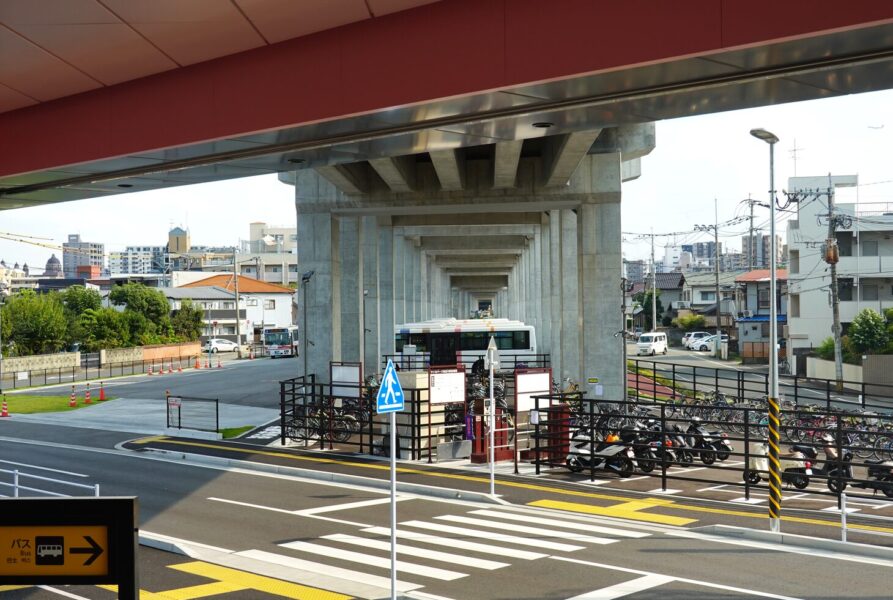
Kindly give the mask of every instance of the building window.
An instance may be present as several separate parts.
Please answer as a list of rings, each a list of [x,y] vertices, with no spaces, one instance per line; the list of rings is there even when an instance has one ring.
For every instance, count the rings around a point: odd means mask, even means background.
[[[258,305],[258,300],[255,298],[251,298],[247,300],[247,306],[250,307],[257,307]]]
[[[800,294],[791,294],[789,298],[790,302],[789,312],[791,317],[796,318],[800,317]]]
[[[875,240],[865,240],[861,242],[862,256],[878,256],[878,242]]]
[[[222,303],[222,309],[225,310],[233,310],[235,306],[235,302],[233,302],[226,301]]]
[[[837,232],[836,235],[837,244],[839,249],[839,255],[842,257],[848,257],[853,255],[852,247],[853,245],[853,232]]]
[[[838,296],[840,301],[853,301],[853,279],[838,279]]]
[[[264,310],[274,310],[276,306],[275,300],[271,299],[267,299],[269,300],[264,300]]]
[[[795,274],[800,272],[799,260],[800,262],[800,254],[798,250],[789,250],[789,263],[790,273]]]
[[[861,288],[861,295],[863,301],[874,301],[878,300],[879,293],[878,290],[878,286],[873,284],[869,285],[864,284],[860,286]]]
[[[770,334],[770,323],[766,322],[768,323],[762,323],[760,324],[761,328],[761,336],[764,338],[768,338]]]
[[[769,289],[766,287],[762,287],[757,289],[758,303],[758,310],[770,308]]]
[[[715,292],[711,291],[701,291],[700,293],[701,301],[709,301],[716,302],[716,297]]]

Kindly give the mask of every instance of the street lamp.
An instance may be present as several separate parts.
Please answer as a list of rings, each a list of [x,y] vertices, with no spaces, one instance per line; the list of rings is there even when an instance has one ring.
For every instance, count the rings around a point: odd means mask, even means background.
[[[307,357],[309,350],[309,345],[307,333],[307,287],[314,274],[313,270],[302,273],[301,284],[303,296],[303,326],[302,324],[303,340],[302,349],[304,356],[303,362],[305,382],[308,374],[307,369]]]
[[[770,272],[770,319],[769,394],[767,399],[769,407],[769,430],[770,502],[769,511],[770,515],[770,531],[780,532],[781,483],[778,465],[779,429],[780,412],[779,407],[777,315],[776,284],[775,184],[774,179],[774,145],[780,140],[777,136],[761,127],[750,131],[751,135],[769,144],[770,203],[770,254],[769,258]]]

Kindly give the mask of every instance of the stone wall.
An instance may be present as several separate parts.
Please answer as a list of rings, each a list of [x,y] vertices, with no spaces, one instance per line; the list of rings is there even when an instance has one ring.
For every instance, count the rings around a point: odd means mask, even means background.
[[[74,367],[80,367],[80,353],[76,352],[61,353],[42,355],[37,355],[22,357],[12,357],[3,359],[3,371],[8,372],[37,371],[59,369],[70,369]]]
[[[828,361],[813,357],[807,357],[807,378],[816,379],[835,380],[836,376],[835,371],[835,365],[834,361]],[[860,390],[863,379],[863,369],[861,366],[843,363],[843,373],[844,387],[852,389]]]
[[[156,361],[164,359],[187,359],[201,354],[201,347],[198,341],[178,344],[161,345],[127,348],[111,349],[101,351],[101,361],[103,365],[110,364],[149,361]]]

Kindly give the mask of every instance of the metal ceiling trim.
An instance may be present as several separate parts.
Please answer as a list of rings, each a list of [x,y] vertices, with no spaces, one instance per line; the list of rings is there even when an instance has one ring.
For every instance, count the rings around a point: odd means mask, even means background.
[[[662,97],[676,93],[706,90],[729,85],[750,83],[755,81],[793,77],[848,67],[865,66],[893,60],[893,48],[832,58],[824,58],[790,65],[760,68],[724,75],[715,75],[699,79],[655,85],[636,90],[584,96],[497,109],[473,114],[459,114],[353,133],[348,133],[297,142],[289,142],[231,151],[160,163],[149,167],[138,167],[0,189],[0,198],[45,190],[124,179],[139,176],[170,172],[269,155],[326,148],[342,144],[369,141],[460,124],[481,123],[501,119],[531,115],[544,112],[603,106],[625,101],[636,101]],[[707,60],[717,60],[718,55],[698,57]]]

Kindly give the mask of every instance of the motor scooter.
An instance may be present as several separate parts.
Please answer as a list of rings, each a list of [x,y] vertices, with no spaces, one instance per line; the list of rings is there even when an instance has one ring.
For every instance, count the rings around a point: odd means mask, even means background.
[[[733,449],[727,438],[726,434],[722,432],[712,432],[707,430],[701,423],[701,419],[697,417],[693,417],[686,432],[692,452],[697,454],[701,461],[706,465],[712,465],[717,459],[723,461],[729,458]]]
[[[629,428],[618,436],[612,435],[603,440],[596,440],[592,429],[577,431],[570,440],[570,449],[566,459],[566,467],[572,472],[578,473],[586,469],[592,469],[608,471],[616,474],[622,478],[631,477],[636,467],[636,459],[634,450],[631,442],[638,436],[638,431],[633,428]]]
[[[801,447],[793,446],[789,453],[779,455],[779,462],[782,470],[781,475],[782,482],[790,484],[799,490],[808,487],[810,481],[809,476],[813,474],[812,462]],[[768,478],[768,445],[765,441],[757,444],[758,452],[750,454],[747,467],[744,471],[743,478],[752,485],[758,484],[764,477]]]
[[[828,489],[833,493],[838,494],[845,490],[853,476],[852,459],[852,453],[844,449],[842,459],[837,458],[839,457],[833,434],[827,433],[821,437],[825,458],[825,462],[821,465],[816,464],[813,468],[813,476],[826,478]],[[817,461],[817,452],[813,446],[798,445],[793,447],[800,449],[811,461]],[[866,482],[860,482],[860,487],[869,487]],[[876,492],[878,488],[874,488]]]
[[[642,434],[632,443],[638,467],[642,472],[649,473],[665,460],[669,464],[676,463],[678,459],[674,450],[674,444],[669,435],[666,436],[666,445],[664,446],[660,423],[653,419],[649,419],[644,422],[640,421],[636,423]],[[664,453],[660,451],[664,447]]]
[[[852,483],[853,488],[872,489],[876,493],[880,490],[887,498],[893,498],[893,461],[875,460],[866,460],[868,480],[862,481],[856,481]]]

